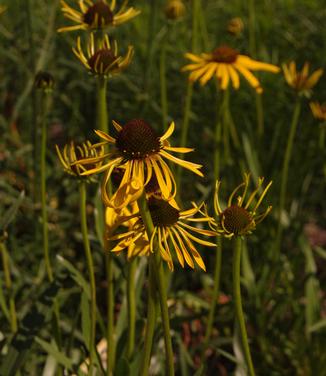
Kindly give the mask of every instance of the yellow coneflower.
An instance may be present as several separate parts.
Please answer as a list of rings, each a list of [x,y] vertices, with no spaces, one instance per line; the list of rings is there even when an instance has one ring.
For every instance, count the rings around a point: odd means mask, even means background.
[[[234,190],[229,197],[226,208],[222,211],[219,201],[219,192],[221,181],[216,181],[216,189],[214,199],[214,205],[217,221],[214,221],[213,226],[217,234],[228,238],[250,234],[255,229],[256,225],[262,221],[268,214],[271,210],[273,206],[268,206],[266,210],[258,215],[256,212],[272,183],[272,181],[264,188],[258,199],[252,209],[249,208],[253,203],[264,181],[264,178],[259,178],[257,187],[249,196],[248,191],[250,178],[250,174],[244,174],[244,181],[237,187]],[[237,196],[235,204],[233,201],[237,193],[242,189],[242,196]],[[248,195],[247,201],[245,204],[245,200],[247,195]]]
[[[84,179],[89,177],[81,175],[87,170],[83,165],[78,164],[78,161],[87,158],[100,158],[104,153],[104,147],[92,148],[92,144],[88,141],[86,142],[76,146],[73,142],[65,145],[62,152],[60,150],[58,146],[56,145],[57,154],[65,172],[78,178]],[[102,164],[101,161],[95,163],[96,168],[100,168]]]
[[[301,71],[297,71],[295,62],[291,61],[290,63],[282,65],[283,70],[285,79],[289,86],[293,88],[297,92],[304,95],[309,96],[312,88],[316,85],[320,78],[323,73],[323,69],[318,69],[309,76],[309,63],[305,63]]]
[[[91,33],[87,49],[87,57],[85,54],[81,46],[81,40],[78,36],[76,48],[73,48],[73,52],[86,68],[96,75],[108,76],[110,74],[115,74],[120,72],[130,64],[133,54],[133,47],[129,45],[127,54],[123,57],[118,55],[118,49],[116,41],[111,44],[108,36],[106,34],[97,46],[96,44],[93,32]]]
[[[165,8],[165,14],[167,18],[172,20],[176,20],[184,16],[185,12],[186,12],[186,8],[182,0],[168,0],[168,2]]]
[[[182,71],[192,71],[189,76],[189,81],[194,81],[199,80],[201,85],[204,85],[214,76],[218,79],[220,90],[227,90],[230,80],[232,82],[234,89],[238,89],[240,86],[239,74],[243,76],[256,91],[258,93],[262,93],[263,90],[258,79],[250,71],[266,71],[274,73],[279,72],[280,68],[274,65],[254,60],[247,56],[239,54],[238,51],[228,46],[220,46],[210,53],[204,53],[197,55],[190,53],[184,55],[194,63],[190,64],[182,68]]]
[[[84,30],[104,29],[110,26],[116,26],[126,22],[138,15],[141,12],[131,7],[126,10],[128,1],[124,1],[119,11],[115,12],[116,4],[116,0],[111,0],[109,5],[106,0],[78,0],[80,11],[78,11],[71,7],[63,0],[61,0],[62,11],[65,17],[77,23],[77,25],[63,27],[58,30],[60,32],[83,29]]]
[[[194,223],[196,222],[200,223],[213,221],[211,217],[202,214],[201,206],[184,211],[180,211],[170,204],[168,201],[151,197],[148,201],[148,207],[153,221],[154,229],[151,239],[148,239],[143,221],[140,216],[129,231],[110,237],[110,241],[118,240],[118,244],[112,249],[112,252],[119,252],[133,245],[137,245],[137,241],[142,241],[146,240],[148,252],[159,251],[162,257],[168,264],[171,271],[174,268],[170,245],[172,245],[176,253],[178,261],[183,268],[186,262],[193,269],[195,265],[194,260],[201,269],[206,270],[205,265],[193,242],[206,246],[216,246],[213,243],[203,240],[192,234],[192,232],[200,235],[211,236],[216,236],[215,232],[195,227],[186,222]],[[192,217],[198,213],[201,214],[201,217]]]
[[[90,165],[108,159],[109,161],[101,166],[89,169],[82,174],[87,175],[106,171],[102,186],[102,198],[105,205],[114,207],[119,209],[131,202],[130,194],[135,194],[133,200],[138,198],[141,192],[141,189],[149,183],[154,174],[156,178],[163,198],[168,199],[175,196],[176,192],[176,185],[174,177],[170,169],[164,159],[169,160],[203,177],[203,174],[198,170],[203,166],[174,157],[170,152],[187,153],[193,151],[193,149],[182,147],[172,147],[168,141],[174,130],[174,122],[171,123],[168,129],[163,136],[159,137],[153,128],[146,121],[139,119],[133,119],[123,126],[119,125],[115,120],[113,124],[118,134],[115,138],[99,130],[95,131],[98,136],[104,140],[104,141],[94,145],[95,148],[110,144],[111,148],[109,152],[98,157],[86,159],[78,162],[86,165]],[[111,199],[107,192],[107,184],[115,167],[121,167],[125,169],[119,187]]]
[[[310,104],[309,104],[313,115],[316,119],[322,121],[326,121],[326,103],[321,104],[318,102],[310,102]]]
[[[34,86],[36,89],[40,89],[46,91],[46,92],[50,92],[53,90],[55,82],[53,77],[49,72],[41,71],[37,73],[34,80]]]
[[[231,34],[235,36],[240,36],[242,33],[244,28],[244,24],[241,18],[239,17],[233,17],[228,23],[227,27],[227,31]]]

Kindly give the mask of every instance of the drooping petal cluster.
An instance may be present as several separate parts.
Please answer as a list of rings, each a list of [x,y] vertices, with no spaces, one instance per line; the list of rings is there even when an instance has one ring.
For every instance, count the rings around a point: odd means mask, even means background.
[[[214,206],[216,218],[212,223],[212,226],[215,230],[217,234],[228,238],[250,234],[255,229],[256,225],[262,221],[268,214],[271,210],[273,206],[268,206],[266,210],[259,214],[258,215],[257,210],[265,196],[271,185],[272,181],[269,182],[260,195],[259,192],[262,188],[264,178],[259,178],[256,189],[249,194],[248,190],[250,181],[250,175],[245,173],[243,183],[242,183],[234,189],[229,198],[227,203],[227,207],[222,211],[219,200],[219,193],[221,181],[217,181],[214,199]],[[238,195],[239,191],[242,191],[242,195]],[[258,200],[256,198],[258,194]]]
[[[314,101],[309,104],[313,115],[316,119],[322,121],[326,121],[326,103],[319,104],[321,103]]]
[[[223,46],[216,48],[212,53],[202,53],[198,55],[190,53],[185,54],[185,57],[192,61],[192,63],[182,68],[182,71],[191,71],[189,78],[190,81],[199,81],[201,85],[205,85],[211,78],[216,77],[218,81],[221,90],[226,90],[231,82],[235,90],[240,88],[240,76],[243,76],[256,91],[258,93],[262,93],[263,91],[259,81],[252,73],[252,71],[265,71],[273,73],[278,73],[281,69],[274,65],[254,60],[247,56],[239,54],[239,52],[228,46]]]

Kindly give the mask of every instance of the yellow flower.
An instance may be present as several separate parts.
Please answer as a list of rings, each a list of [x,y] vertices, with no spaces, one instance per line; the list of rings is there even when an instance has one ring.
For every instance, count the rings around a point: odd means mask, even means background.
[[[243,76],[256,91],[258,93],[262,93],[263,90],[258,79],[250,72],[260,70],[275,73],[279,72],[279,67],[271,64],[261,62],[254,60],[247,56],[239,54],[239,52],[228,46],[223,46],[216,48],[212,53],[204,53],[197,55],[190,53],[184,55],[194,63],[182,67],[182,71],[192,71],[189,77],[189,81],[194,81],[199,80],[201,85],[205,85],[214,75],[218,79],[219,85],[221,90],[227,90],[230,81],[232,82],[234,89],[238,89],[240,85],[239,74]]]
[[[184,16],[186,9],[184,4],[182,0],[169,0],[165,8],[165,14],[167,18],[172,20],[176,20]]]
[[[323,69],[318,69],[309,76],[309,63],[305,63],[301,71],[297,71],[295,62],[291,61],[290,63],[281,65],[283,69],[285,79],[289,86],[290,86],[297,92],[304,95],[309,96],[312,88],[316,85],[320,78],[323,73]]]
[[[175,250],[178,260],[182,267],[187,264],[193,269],[195,265],[194,260],[201,269],[206,270],[205,265],[193,242],[206,246],[216,246],[212,243],[201,239],[192,233],[208,236],[216,236],[215,232],[208,230],[198,228],[191,225],[196,222],[200,223],[212,221],[212,218],[203,214],[200,207],[195,206],[191,209],[185,211],[181,211],[172,206],[168,201],[151,197],[148,201],[148,205],[154,226],[154,230],[150,240],[147,237],[144,224],[140,216],[134,225],[129,231],[111,237],[107,240],[112,241],[118,240],[118,244],[112,249],[112,252],[120,252],[124,249],[133,245],[137,245],[137,241],[142,241],[146,240],[147,244],[148,253],[152,253],[157,250],[160,252],[161,256],[168,264],[170,270],[173,270],[173,259],[171,253],[171,246]],[[193,219],[193,216],[198,213],[202,216]]]
[[[318,102],[310,102],[310,104],[309,104],[313,115],[317,120],[326,121],[326,103],[321,104]]]
[[[87,158],[100,158],[104,153],[104,148],[100,147],[96,149],[92,148],[92,144],[88,141],[80,145],[75,146],[73,142],[65,145],[62,152],[56,144],[56,150],[60,161],[63,166],[64,170],[69,174],[82,179],[88,178],[81,175],[85,170],[86,172],[86,168],[78,163],[81,160]],[[102,163],[101,161],[96,162],[96,167],[100,167]]]
[[[239,17],[235,17],[230,20],[227,26],[227,31],[231,34],[235,36],[238,36],[242,34],[244,28],[244,24],[241,18]]]
[[[107,34],[103,39],[98,46],[96,46],[93,33],[91,33],[87,49],[87,56],[85,56],[81,46],[81,40],[78,36],[77,43],[77,47],[73,48],[73,52],[86,68],[90,70],[93,74],[98,75],[107,76],[110,74],[115,74],[120,72],[124,69],[130,64],[133,54],[133,47],[131,46],[128,47],[128,51],[125,57],[118,56],[117,44],[115,40],[112,47]]]
[[[255,229],[256,225],[262,221],[268,214],[271,211],[272,207],[268,206],[266,210],[258,215],[256,212],[272,183],[272,181],[264,188],[252,209],[250,208],[262,186],[264,178],[259,178],[257,187],[249,196],[248,193],[250,174],[244,174],[244,181],[237,187],[234,190],[229,197],[226,208],[222,211],[219,201],[219,192],[221,181],[216,181],[216,189],[214,199],[214,206],[217,220],[213,222],[213,227],[218,234],[228,238],[250,234]],[[242,190],[242,195],[235,197],[241,188]],[[245,199],[248,194],[247,201],[245,204]],[[232,202],[236,197],[236,203]]]
[[[132,7],[126,9],[128,0],[124,2],[119,11],[115,12],[116,4],[116,0],[111,0],[110,4],[105,0],[78,0],[80,11],[78,11],[69,6],[64,0],[61,0],[62,10],[65,17],[77,23],[77,25],[69,26],[61,28],[57,31],[62,32],[82,29],[85,30],[89,30],[104,29],[111,26],[116,26],[126,22],[138,15],[141,11],[136,10]]]
[[[174,130],[174,122],[172,122],[164,135],[159,137],[153,128],[146,121],[139,119],[133,119],[123,126],[123,127],[113,120],[113,124],[117,132],[116,139],[100,130],[95,131],[98,136],[104,140],[93,147],[102,147],[108,144],[113,146],[107,154],[92,158],[87,158],[83,161],[77,163],[88,164],[101,162],[105,159],[110,160],[100,167],[96,167],[84,172],[83,175],[88,175],[105,171],[106,172],[102,185],[102,198],[105,205],[113,207],[117,209],[121,208],[139,197],[143,188],[151,181],[152,176],[156,177],[163,199],[169,199],[175,196],[176,192],[176,185],[174,177],[170,169],[164,159],[169,160],[203,177],[203,174],[198,170],[203,166],[174,157],[170,152],[188,153],[194,149],[179,147],[172,147],[168,141]],[[113,171],[117,167],[122,167],[124,171],[120,184],[117,190],[111,198],[108,196],[107,189],[108,182]]]

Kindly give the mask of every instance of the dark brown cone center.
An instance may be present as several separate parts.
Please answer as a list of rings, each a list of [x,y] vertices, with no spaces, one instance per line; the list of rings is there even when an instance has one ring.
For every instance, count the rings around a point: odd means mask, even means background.
[[[233,205],[224,210],[224,211],[221,215],[221,219],[224,223],[225,229],[230,233],[234,233],[235,235],[239,234],[249,226],[253,219],[247,210],[243,208],[236,205]]]
[[[226,63],[230,63],[230,64],[235,62],[239,53],[234,49],[230,47],[226,46],[222,46],[217,48],[212,52],[212,60],[216,62]]]
[[[91,68],[94,72],[99,72],[99,71],[103,72],[112,65],[117,58],[111,49],[101,49],[97,51],[96,52],[96,53],[88,59],[88,63]]]
[[[116,139],[116,145],[120,152],[128,159],[142,159],[147,157],[152,154],[155,154],[159,152],[161,147],[160,141],[154,129],[147,123],[143,120],[139,119],[135,119],[130,121],[125,125],[119,133]]]
[[[177,222],[179,218],[179,211],[172,206],[165,200],[161,200],[154,198],[148,200],[148,205],[154,226],[157,227],[173,226]]]
[[[84,15],[84,22],[90,26],[98,28],[107,26],[113,23],[113,14],[108,4],[107,4],[103,1],[97,1],[94,5],[90,6]]]

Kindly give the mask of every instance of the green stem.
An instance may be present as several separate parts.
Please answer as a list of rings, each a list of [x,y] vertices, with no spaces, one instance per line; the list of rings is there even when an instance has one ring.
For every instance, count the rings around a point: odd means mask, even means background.
[[[127,352],[127,356],[130,360],[134,352],[135,340],[135,332],[136,312],[135,289],[135,276],[137,265],[137,259],[131,259],[128,264],[127,287],[127,293],[128,315],[128,335]]]
[[[243,350],[248,369],[249,376],[254,376],[255,374],[250,352],[247,335],[244,316],[242,306],[240,280],[241,253],[242,247],[242,241],[241,237],[236,236],[234,240],[233,268],[233,291],[235,306],[236,315],[239,326]]]
[[[41,126],[41,159],[40,163],[41,193],[42,231],[43,237],[43,248],[45,264],[48,278],[51,283],[53,280],[53,273],[51,265],[49,252],[48,231],[48,218],[46,202],[46,160],[47,138],[47,118],[49,106],[49,93],[46,91],[42,91],[42,110],[41,117],[42,115]]]
[[[114,323],[114,286],[113,263],[113,258],[110,249],[109,243],[106,239],[105,233],[103,234],[104,239],[105,261],[107,284],[107,375],[110,376],[113,374],[115,359]],[[107,103],[106,97],[107,95],[107,78],[100,76],[98,77],[97,96],[97,128],[106,133],[110,132],[109,131]]]
[[[275,262],[278,258],[280,253],[282,233],[283,230],[281,217],[284,209],[285,209],[286,195],[288,176],[289,165],[292,153],[294,139],[298,123],[301,110],[301,101],[300,97],[298,97],[294,107],[293,115],[286,147],[283,163],[282,170],[281,181],[280,196],[279,201],[278,224],[276,235],[276,245],[274,255]]]
[[[264,114],[263,107],[262,94],[260,94],[256,93],[256,107],[257,125],[258,139],[260,140],[262,137],[264,133]]]
[[[256,27],[255,6],[255,0],[248,0],[248,8],[249,28],[249,51],[252,58],[256,57]]]
[[[108,133],[109,126],[108,121],[107,100],[106,102],[107,88],[107,78],[102,76],[98,76],[97,101],[97,125],[98,129],[106,133]]]
[[[163,130],[167,130],[168,105],[167,87],[166,74],[166,59],[167,39],[169,34],[169,30],[167,28],[166,33],[163,37],[162,42],[160,54],[160,60],[159,64],[160,70],[160,86],[161,102],[162,120]]]
[[[93,374],[93,368],[96,355],[95,350],[96,342],[96,288],[94,268],[93,260],[88,236],[87,220],[86,207],[86,185],[85,181],[81,181],[79,185],[80,193],[80,212],[81,228],[83,240],[84,248],[88,271],[90,284],[90,304],[91,308],[90,317],[91,322],[90,327],[89,349],[90,353],[90,361],[88,374],[91,375]]]
[[[221,273],[222,251],[222,239],[219,235],[216,239],[217,243],[215,258],[214,273],[214,281],[212,299],[209,312],[207,323],[205,336],[204,341],[204,346],[202,360],[206,349],[211,336],[214,322],[216,307],[218,302],[220,290],[220,277]]]
[[[150,256],[152,260],[151,261],[158,289],[162,320],[166,354],[167,361],[166,368],[166,375],[170,376],[174,375],[174,360],[173,355],[172,342],[170,332],[170,327],[168,310],[167,301],[167,294],[165,284],[165,278],[164,271],[159,252],[155,251],[153,255]],[[145,194],[143,194],[138,201],[139,210],[145,227],[148,238],[150,239],[153,232],[154,228],[150,212],[146,201]]]
[[[12,282],[10,272],[10,268],[8,252],[6,246],[2,241],[0,244],[0,250],[2,258],[3,269],[4,273],[4,277],[6,289],[8,290],[9,296],[9,303],[10,323],[11,329],[14,334],[17,330],[17,316],[16,312],[15,303],[12,286]]]
[[[149,282],[148,291],[147,314],[146,330],[145,337],[143,355],[142,357],[139,376],[148,376],[149,372],[149,368],[151,353],[156,320],[156,315],[157,297],[155,285],[155,275],[153,259],[152,256],[149,261]]]

